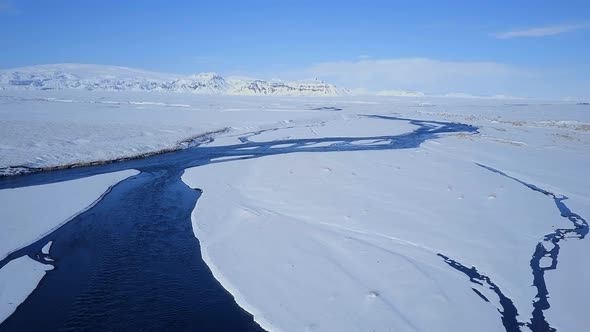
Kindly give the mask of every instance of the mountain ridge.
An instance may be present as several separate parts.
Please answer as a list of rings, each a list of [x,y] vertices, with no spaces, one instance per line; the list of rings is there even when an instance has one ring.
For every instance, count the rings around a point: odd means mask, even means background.
[[[93,91],[164,91],[203,94],[254,95],[297,96],[336,96],[349,94],[347,90],[339,88],[334,85],[320,80],[292,81],[250,79],[231,77],[225,78],[216,72],[208,72],[186,75],[152,72],[128,67],[84,64],[71,64],[54,64],[30,66],[4,70],[0,70],[0,89],[5,90],[13,89],[46,90],[81,89]]]

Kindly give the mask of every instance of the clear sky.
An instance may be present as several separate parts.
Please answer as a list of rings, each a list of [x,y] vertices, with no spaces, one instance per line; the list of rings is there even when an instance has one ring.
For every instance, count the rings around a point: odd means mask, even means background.
[[[47,63],[86,63],[116,65],[177,73],[213,71],[228,75],[243,75],[264,78],[304,79],[317,77],[351,89],[382,90],[414,90],[432,93],[465,93],[491,95],[499,94],[538,97],[590,97],[590,1],[478,1],[370,1],[290,0],[276,1],[136,1],[0,0],[0,69]]]

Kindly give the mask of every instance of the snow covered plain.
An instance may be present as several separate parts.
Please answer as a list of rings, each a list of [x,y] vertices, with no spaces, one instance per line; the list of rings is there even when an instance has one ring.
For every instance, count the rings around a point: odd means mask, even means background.
[[[154,152],[178,149],[206,140],[210,137],[209,133],[230,129],[234,131],[245,131],[263,126],[282,126],[288,121],[307,119],[312,122],[331,113],[310,110],[318,105],[323,105],[322,101],[294,98],[207,96],[183,94],[148,92],[92,92],[73,90],[56,92],[42,91],[0,91],[0,174],[10,174],[26,171],[32,168],[51,168],[64,165],[81,164],[144,155]]]
[[[13,189],[0,190],[0,264],[6,259],[8,255],[38,240],[88,208],[92,207],[109,188],[124,179],[139,172],[132,170],[110,173],[70,181]],[[50,242],[42,250],[42,256],[35,260],[25,255],[6,262],[4,266],[0,265],[0,322],[7,318],[26,297],[34,290],[46,271],[54,269],[49,256]]]
[[[273,331],[317,330],[322,331],[412,331],[503,330],[506,325],[530,322],[538,289],[532,285],[531,258],[537,246],[547,235],[573,226],[551,197],[524,184],[530,184],[567,199],[562,203],[583,218],[590,215],[590,184],[585,170],[590,169],[590,110],[588,106],[563,103],[547,104],[475,99],[374,98],[301,98],[205,96],[175,94],[66,91],[5,92],[0,93],[0,167],[19,166],[42,168],[120,158],[190,145],[191,136],[211,146],[242,144],[261,142],[259,149],[285,149],[285,153],[243,160],[215,159],[212,164],[187,170],[182,179],[189,185],[204,191],[193,213],[194,233],[202,243],[202,254],[217,279],[262,326]],[[580,331],[589,302],[590,288],[585,282],[590,276],[587,239],[572,237],[560,242],[559,267],[545,272],[551,307],[542,312],[551,326],[561,331]],[[390,117],[464,123],[478,127],[478,133],[443,133],[418,145],[404,146],[379,136],[396,136],[415,131],[421,124]],[[333,144],[361,146],[366,150],[320,152]],[[302,139],[307,141],[296,153],[291,148]],[[509,298],[519,315],[510,314]],[[441,125],[424,121],[424,127]]]
[[[431,109],[406,111],[404,116],[454,120],[480,125],[480,133],[475,135],[456,134],[423,143],[419,148],[372,151],[334,152],[303,152],[209,165],[188,170],[183,178],[188,184],[204,191],[193,214],[194,231],[202,243],[203,255],[216,276],[264,328],[281,331],[310,330],[334,331],[386,330],[411,331],[503,330],[500,312],[506,310],[489,286],[469,282],[469,277],[450,267],[439,254],[446,256],[489,277],[514,304],[519,314],[517,322],[529,323],[537,290],[532,286],[531,257],[538,243],[556,228],[568,226],[569,221],[561,216],[552,199],[518,182],[481,167],[478,163],[500,169],[520,179],[569,198],[566,202],[571,209],[583,216],[590,212],[587,170],[590,165],[587,128],[581,123],[567,121],[587,117],[586,110],[578,107],[544,106],[521,108],[516,112],[511,106],[484,107],[463,106],[473,112],[452,114]],[[554,304],[546,313],[552,326],[564,331],[582,330],[582,316],[590,303],[586,296],[574,296],[573,291],[590,295],[590,287],[572,281],[590,278],[589,260],[582,253],[590,248],[587,241],[581,241],[570,248],[568,240],[562,247],[558,272],[547,272],[548,287]],[[389,134],[410,132],[405,121],[350,116],[326,123],[311,130],[299,128],[265,132],[250,139],[257,142],[271,142],[284,138],[365,137],[382,135],[383,125],[389,126]],[[360,139],[348,144],[385,144]],[[485,301],[471,290],[472,286],[490,302]]]

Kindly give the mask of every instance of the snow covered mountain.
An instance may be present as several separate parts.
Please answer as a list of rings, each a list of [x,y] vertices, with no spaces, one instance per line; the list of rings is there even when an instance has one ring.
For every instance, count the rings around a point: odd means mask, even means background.
[[[73,89],[83,89],[93,91],[165,91],[210,94],[261,95],[304,96],[335,96],[348,93],[344,89],[340,89],[333,85],[319,80],[286,82],[282,81],[269,81],[254,79],[231,78],[226,79],[215,73],[203,73],[187,76],[151,72],[123,67],[79,64],[56,64],[25,67],[0,71],[0,90],[17,89],[50,90]]]
[[[346,90],[339,89],[335,86],[318,80],[308,81],[285,82],[273,80],[273,81],[258,80],[258,79],[249,80],[230,78],[228,81],[230,85],[230,94],[243,95],[272,95],[295,96],[301,95],[334,96],[346,94]]]

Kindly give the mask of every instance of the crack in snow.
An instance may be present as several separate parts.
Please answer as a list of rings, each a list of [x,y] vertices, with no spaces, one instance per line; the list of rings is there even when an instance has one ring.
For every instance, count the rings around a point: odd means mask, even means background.
[[[509,175],[497,169],[481,164],[476,162],[477,166],[517,182],[532,190],[552,198],[562,217],[567,219],[573,224],[574,228],[559,228],[548,234],[537,245],[530,261],[530,265],[533,276],[533,286],[538,290],[533,303],[533,310],[530,322],[521,322],[517,321],[518,312],[512,301],[502,293],[499,287],[491,281],[489,277],[479,273],[475,267],[470,268],[440,253],[437,255],[444,259],[447,264],[468,276],[471,282],[481,285],[485,282],[492,291],[499,297],[502,310],[498,309],[502,316],[502,320],[507,332],[521,331],[520,327],[525,326],[534,332],[552,332],[556,331],[545,318],[544,311],[550,308],[549,293],[545,278],[545,271],[557,270],[558,256],[561,248],[559,242],[565,239],[584,239],[589,231],[589,226],[587,221],[579,215],[571,211],[564,202],[568,197],[564,195],[559,195]],[[481,293],[472,287],[474,292],[486,302],[491,302]],[[550,265],[540,264],[548,258],[550,259]]]

